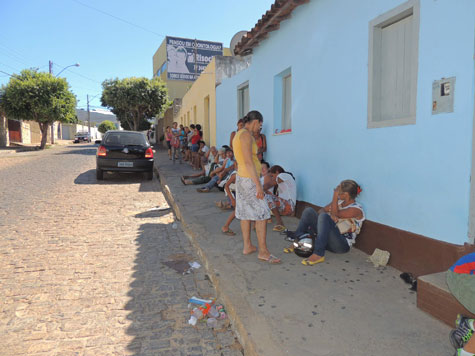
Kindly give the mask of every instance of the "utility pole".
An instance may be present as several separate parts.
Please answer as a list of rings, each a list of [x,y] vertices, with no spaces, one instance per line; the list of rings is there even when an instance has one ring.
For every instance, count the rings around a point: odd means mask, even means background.
[[[54,144],[54,121],[51,125],[51,144]],[[49,61],[49,72],[52,76],[53,74],[53,63],[50,59]]]
[[[90,138],[92,142],[91,133],[90,116],[89,100],[89,96],[87,93],[87,106],[88,122],[88,126],[89,140]]]

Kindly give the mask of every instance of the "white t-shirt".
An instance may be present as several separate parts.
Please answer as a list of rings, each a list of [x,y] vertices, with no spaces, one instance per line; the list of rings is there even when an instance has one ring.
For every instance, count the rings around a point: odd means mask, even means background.
[[[278,195],[279,197],[288,201],[294,206],[296,205],[297,190],[295,181],[291,175],[287,173],[281,173],[277,176],[278,188]],[[278,182],[279,178],[283,182]]]
[[[205,145],[204,146],[201,150],[205,155],[209,150],[209,147]]]

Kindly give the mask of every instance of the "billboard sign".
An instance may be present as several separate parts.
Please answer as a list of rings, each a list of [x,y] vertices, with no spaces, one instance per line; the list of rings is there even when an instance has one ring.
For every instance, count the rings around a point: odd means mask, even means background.
[[[166,37],[167,61],[167,80],[178,80],[193,81],[197,79],[200,74],[207,66],[214,56],[223,54],[223,45],[222,43],[172,37]]]

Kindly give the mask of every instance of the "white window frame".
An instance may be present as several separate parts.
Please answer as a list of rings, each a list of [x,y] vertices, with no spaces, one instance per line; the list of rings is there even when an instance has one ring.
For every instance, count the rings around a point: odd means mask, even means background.
[[[249,85],[249,81],[246,81],[238,86],[237,89],[237,108],[238,120],[242,118],[248,113],[250,106],[250,100]],[[247,88],[248,98],[249,109],[246,111],[244,107],[243,94],[244,93],[246,88]]]
[[[419,30],[420,24],[420,4],[419,0],[410,0],[405,3],[383,14],[372,20],[369,24],[369,46],[368,69],[368,119],[367,124],[368,128],[375,128],[413,124],[416,123],[417,93],[418,59]],[[378,99],[380,91],[379,85],[381,78],[379,63],[380,66],[382,29],[411,15],[413,16],[412,38],[411,47],[412,47],[411,70],[410,95],[411,101],[409,105],[409,116],[391,120],[381,120],[378,116],[378,105],[382,104],[380,99]]]
[[[287,130],[292,129],[292,79],[292,74],[293,73],[289,72],[282,77],[282,112],[281,127],[283,130]],[[286,103],[286,96],[288,96],[289,100],[289,110],[287,110]],[[285,85],[287,77],[289,80],[289,88]],[[289,125],[289,127],[284,127],[284,125],[286,121],[287,121],[288,121]],[[286,120],[286,113],[288,113],[290,117]]]

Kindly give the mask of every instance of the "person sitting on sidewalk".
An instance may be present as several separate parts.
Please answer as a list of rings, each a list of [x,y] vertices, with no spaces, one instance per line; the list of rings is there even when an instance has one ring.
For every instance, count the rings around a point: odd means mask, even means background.
[[[334,189],[332,201],[317,213],[313,208],[308,207],[304,210],[296,231],[294,232],[289,232],[288,236],[298,238],[306,233],[316,234],[313,252],[311,256],[306,259],[302,260],[302,264],[309,266],[317,264],[325,261],[325,249],[335,253],[345,253],[349,251],[359,232],[365,219],[365,215],[362,206],[354,200],[362,190],[354,180],[344,180]],[[294,251],[293,245],[284,249],[284,253],[290,253]]]
[[[265,194],[265,199],[269,206],[269,207],[276,218],[276,225],[272,230],[280,232],[286,230],[281,216],[289,216],[294,214],[296,205],[297,191],[295,179],[291,173],[287,172],[280,166],[275,165],[270,168],[268,173],[271,181],[277,189],[274,189],[274,194],[267,192]]]
[[[214,186],[218,184],[228,176],[234,169],[234,163],[233,151],[229,148],[226,152],[226,159],[221,167],[216,169],[210,173],[211,180],[202,188],[198,188],[197,191],[203,193],[209,192]]]
[[[204,168],[204,167],[208,162],[207,155],[210,150],[210,148],[206,145],[204,141],[200,140],[202,141],[199,141],[199,149],[198,153],[200,158],[199,163],[200,164],[200,168]]]
[[[470,312],[475,314],[475,253],[471,253],[462,257],[453,264],[449,269],[446,276],[449,289],[456,299]],[[449,336],[450,341],[456,350],[455,356],[475,356],[475,337],[473,336],[475,329],[475,319],[459,314],[455,322],[456,329],[452,330]]]
[[[211,179],[210,175],[217,169],[221,167],[223,162],[226,158],[226,152],[224,148],[222,148],[218,151],[213,147],[215,151],[215,155],[213,160],[210,164],[206,166],[198,173],[191,175],[185,175],[181,177],[181,180],[184,185],[193,185],[204,184],[208,183]]]

